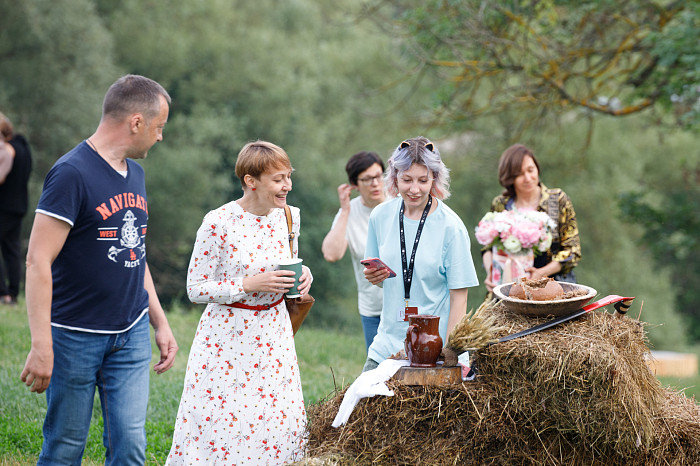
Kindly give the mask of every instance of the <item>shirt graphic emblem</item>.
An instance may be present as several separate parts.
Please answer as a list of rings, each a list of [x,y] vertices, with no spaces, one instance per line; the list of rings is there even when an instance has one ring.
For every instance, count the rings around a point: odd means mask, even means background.
[[[137,219],[131,210],[127,210],[123,218],[124,223],[120,230],[120,235],[119,242],[122,248],[114,246],[110,247],[107,255],[109,259],[116,263],[123,262],[125,268],[131,268],[139,266],[140,262],[145,256],[145,243],[135,223]],[[113,234],[100,233],[100,239],[108,239],[115,240],[116,228],[104,230],[111,230]],[[145,226],[143,230],[145,234]]]

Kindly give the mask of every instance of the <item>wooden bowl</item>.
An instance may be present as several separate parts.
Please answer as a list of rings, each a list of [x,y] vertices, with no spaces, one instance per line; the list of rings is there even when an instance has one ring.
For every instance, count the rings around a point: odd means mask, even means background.
[[[510,288],[516,282],[512,282],[496,286],[493,291],[496,298],[500,299],[507,308],[516,313],[531,316],[560,316],[574,311],[580,309],[597,294],[596,290],[588,286],[563,282],[558,282],[561,286],[565,293],[572,291],[582,290],[587,291],[585,295],[577,296],[572,298],[547,301],[536,301],[517,299],[509,296]]]

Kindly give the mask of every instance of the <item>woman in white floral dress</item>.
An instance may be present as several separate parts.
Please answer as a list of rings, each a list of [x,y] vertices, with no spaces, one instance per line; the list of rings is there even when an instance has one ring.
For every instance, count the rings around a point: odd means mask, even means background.
[[[298,460],[303,456],[306,416],[291,323],[282,296],[293,284],[292,272],[278,270],[279,261],[290,256],[287,225],[284,210],[287,193],[292,189],[290,160],[284,150],[271,143],[260,141],[246,145],[238,155],[236,173],[242,183],[244,194],[242,198],[224,205],[206,215],[198,232],[188,271],[187,284],[189,300],[206,304],[191,349],[168,464],[264,465],[281,464]],[[303,295],[308,293],[312,280],[311,272],[304,266],[300,289]],[[298,208],[291,207],[295,238],[298,238],[300,217]]]

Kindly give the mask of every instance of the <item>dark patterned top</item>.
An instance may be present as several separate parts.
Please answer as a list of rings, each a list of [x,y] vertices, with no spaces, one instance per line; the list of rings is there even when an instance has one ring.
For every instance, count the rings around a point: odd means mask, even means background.
[[[581,258],[581,248],[575,212],[570,199],[565,192],[558,188],[550,189],[540,182],[542,192],[537,210],[548,214],[557,224],[557,230],[553,234],[553,241],[549,251],[535,258],[534,266],[539,268],[554,260],[560,262],[562,267],[561,274],[567,274],[578,264]],[[493,199],[491,206],[491,212],[500,212],[506,210],[512,210],[514,206],[514,199],[503,195],[499,195]]]

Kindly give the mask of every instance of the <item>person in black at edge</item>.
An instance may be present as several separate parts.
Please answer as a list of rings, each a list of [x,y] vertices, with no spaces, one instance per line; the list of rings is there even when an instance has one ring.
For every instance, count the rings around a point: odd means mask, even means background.
[[[10,121],[4,114],[0,113],[0,183],[0,253],[3,260],[0,264],[0,304],[16,304],[20,288],[20,282],[22,274],[21,257],[21,232],[22,220],[28,210],[28,191],[27,187],[32,165],[31,151],[27,140],[20,134],[14,133],[13,126]]]

